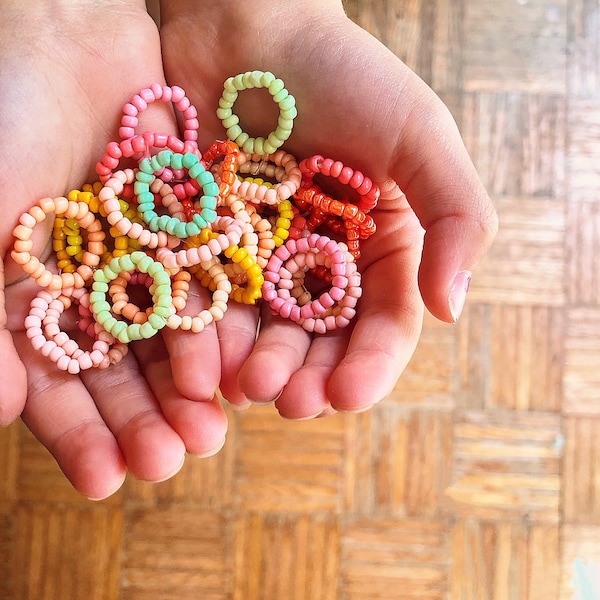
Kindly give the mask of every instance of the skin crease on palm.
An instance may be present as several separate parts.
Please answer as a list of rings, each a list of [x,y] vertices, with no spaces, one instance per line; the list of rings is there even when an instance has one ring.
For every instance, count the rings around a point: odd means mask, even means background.
[[[388,394],[413,353],[420,331],[424,305],[439,319],[453,321],[447,298],[457,271],[474,268],[494,237],[497,220],[448,111],[428,87],[377,41],[346,18],[339,1],[297,3],[173,0],[163,3],[160,36],[141,2],[54,2],[51,9],[30,14],[16,1],[8,3],[0,39],[3,81],[0,121],[4,135],[0,147],[5,168],[0,177],[5,212],[1,235],[7,287],[5,305],[0,305],[0,354],[0,424],[10,423],[22,410],[25,423],[50,450],[75,488],[89,497],[103,498],[120,487],[127,471],[139,479],[158,481],[177,473],[187,453],[203,456],[216,452],[224,442],[228,422],[214,392],[217,387],[236,408],[273,400],[282,417],[309,418],[342,410],[364,410]],[[296,99],[299,113],[287,149],[299,158],[317,153],[339,160],[378,181],[383,192],[374,215],[379,231],[362,246],[363,295],[354,325],[319,337],[255,307],[230,305],[223,320],[199,335],[173,332],[131,345],[129,354],[119,365],[76,377],[58,372],[52,363],[34,353],[24,335],[22,323],[35,287],[10,262],[11,231],[21,214],[40,197],[63,195],[93,178],[93,166],[117,132],[120,107],[136,92],[156,81],[183,87],[199,112],[201,150],[225,134],[215,112],[225,78],[255,68],[280,76]],[[278,112],[266,93],[241,93],[235,108],[251,135],[271,131]],[[146,130],[176,132],[173,113],[168,106],[156,102],[139,121]],[[190,301],[198,310],[208,302],[205,290],[197,289]],[[38,252],[43,255],[49,229],[39,227]]]

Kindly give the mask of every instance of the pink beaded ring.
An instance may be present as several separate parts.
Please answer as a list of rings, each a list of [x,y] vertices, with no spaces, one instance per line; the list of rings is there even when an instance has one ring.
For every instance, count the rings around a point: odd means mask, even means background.
[[[68,288],[68,289],[48,291],[42,289],[31,303],[30,311],[25,321],[26,334],[34,348],[53,361],[59,369],[75,374],[93,367],[102,369],[120,361],[128,353],[128,345],[119,342],[97,324],[93,327],[94,339],[91,351],[83,351],[77,342],[60,329],[59,321],[60,317],[73,301],[85,307],[89,306],[89,292],[83,288]]]
[[[275,251],[270,259],[264,272],[264,279],[262,295],[275,313],[297,322],[315,317],[324,313],[344,297],[348,283],[346,276],[347,262],[347,253],[344,247],[327,237],[315,233],[306,238],[295,240],[289,240]],[[323,264],[332,271],[331,290],[322,293],[317,299],[306,302],[303,306],[299,306],[297,298],[292,295],[291,291],[295,286],[292,275],[300,269],[311,269]]]
[[[81,288],[91,279],[95,268],[99,265],[104,248],[100,237],[105,238],[101,233],[102,225],[90,210],[89,206],[83,202],[71,201],[64,197],[40,199],[28,212],[22,214],[19,220],[19,224],[13,231],[13,235],[16,239],[11,254],[14,261],[22,266],[23,270],[33,278],[40,287],[46,287],[52,290],[74,287]],[[88,250],[83,254],[82,262],[73,273],[64,272],[60,274],[54,274],[36,257],[31,255],[33,244],[31,237],[35,226],[45,220],[47,216],[52,213],[75,220],[81,228],[86,230],[90,233],[98,233],[98,243],[94,242],[88,245]]]
[[[199,126],[197,109],[191,103],[184,90],[178,86],[162,86],[155,82],[148,88],[143,89],[132,97],[124,106],[122,110],[121,126],[119,130],[119,135],[122,140],[133,138],[136,134],[135,130],[139,123],[138,115],[147,109],[148,105],[158,100],[173,103],[176,110],[182,113],[184,120],[184,141],[193,143],[197,150],[198,130]]]
[[[109,223],[113,227],[121,234],[138,241],[141,246],[145,246],[149,248],[166,247],[172,248],[181,244],[178,238],[163,231],[154,232],[144,227],[141,223],[133,222],[123,214],[118,198],[123,191],[125,185],[134,182],[136,174],[132,169],[115,172],[111,178],[107,180],[104,186],[99,192],[98,197],[101,202]]]
[[[356,264],[352,259],[352,255],[347,253],[347,267],[346,276],[348,283],[344,297],[333,306],[327,309],[324,313],[305,319],[301,319],[297,322],[307,331],[322,334],[329,330],[347,327],[355,316],[357,303],[362,294],[361,281],[361,277]]]
[[[175,269],[191,267],[211,260],[213,256],[217,256],[230,247],[239,243],[250,222],[250,217],[246,211],[242,209],[237,212],[234,217],[226,215],[219,215],[205,228],[196,236],[190,236],[185,243],[185,248],[176,251],[166,248],[157,249],[156,257],[169,269]],[[216,232],[215,236],[209,235]]]
[[[137,135],[119,142],[111,142],[107,144],[106,151],[103,157],[96,165],[96,171],[99,176],[100,181],[104,184],[110,179],[114,177],[115,171],[119,168],[122,159],[130,159],[137,163],[143,158],[151,158],[153,150],[168,150],[181,154],[190,152],[201,158],[200,153],[195,143],[182,141],[175,135],[146,132],[141,135]],[[179,199],[189,196],[195,196],[199,192],[200,187],[194,178],[173,185],[173,190]],[[165,167],[156,175],[167,183],[172,181],[176,176],[174,170]],[[181,173],[177,173],[177,177],[181,177]]]
[[[338,161],[318,155],[314,155],[304,159],[299,163],[299,168],[302,173],[302,188],[309,188],[313,186],[313,182],[315,175],[320,174],[325,176],[334,178],[344,185],[348,185],[358,194],[359,198],[357,205],[362,211],[367,212],[374,208],[378,201],[380,193],[379,187],[369,178],[364,175],[359,171],[345,166],[342,162]]]

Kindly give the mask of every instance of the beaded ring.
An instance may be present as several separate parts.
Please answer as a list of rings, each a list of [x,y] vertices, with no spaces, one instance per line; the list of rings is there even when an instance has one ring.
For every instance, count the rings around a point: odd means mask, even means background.
[[[128,353],[128,346],[119,342],[111,335],[96,324],[93,330],[95,340],[90,351],[83,351],[77,342],[60,330],[59,321],[61,314],[71,305],[71,301],[77,302],[81,306],[89,306],[89,292],[83,288],[69,288],[50,292],[46,290],[41,290],[31,303],[29,313],[25,320],[26,334],[34,348],[55,362],[58,368],[73,374],[94,367],[101,369],[105,368],[120,361]]]
[[[98,197],[102,204],[108,223],[122,235],[137,241],[142,246],[146,246],[150,248],[165,247],[175,247],[180,243],[178,238],[163,231],[154,232],[147,229],[136,219],[132,220],[123,214],[118,197],[123,191],[124,185],[135,181],[135,172],[131,170],[115,172],[111,178],[107,180],[104,186],[99,192]]]
[[[278,248],[270,259],[264,272],[263,297],[269,304],[272,310],[285,318],[289,318],[294,321],[312,318],[324,313],[337,302],[344,297],[348,281],[345,276],[346,272],[347,258],[343,248],[336,242],[328,237],[313,233],[310,237],[297,240],[289,240],[283,245]],[[296,300],[289,292],[294,286],[291,274],[307,265],[315,267],[320,263],[327,266],[333,274],[330,290],[321,294],[318,298],[300,307],[296,304]]]
[[[228,196],[231,193],[233,184],[235,183],[236,176],[235,176],[238,164],[240,152],[239,146],[231,140],[223,141],[216,140],[203,155],[203,159],[208,166],[212,167],[215,159],[222,156],[223,160],[218,164],[219,184],[219,194],[220,198]]]
[[[214,321],[218,321],[222,319],[228,307],[228,300],[232,290],[232,286],[227,277],[217,257],[213,257],[208,261],[200,263],[200,266],[207,274],[214,283],[212,298],[212,305],[207,309],[200,311],[196,316],[192,317],[188,315],[171,314],[167,319],[167,326],[171,329],[180,329],[197,333],[201,332],[205,327]]]
[[[262,295],[262,286],[264,282],[263,271],[257,263],[255,257],[244,246],[232,245],[223,251],[223,255],[232,262],[223,265],[223,270],[231,284],[230,298],[239,303],[254,304]],[[200,264],[191,269],[203,286],[207,287],[213,292],[216,288],[216,284],[211,274]],[[216,233],[208,233],[208,237],[215,237]]]
[[[224,90],[219,102],[218,117],[227,131],[227,136],[246,152],[250,154],[272,154],[290,137],[294,119],[297,115],[295,104],[295,99],[287,90],[283,81],[277,78],[271,72],[255,71],[250,71],[227,79],[224,83]],[[232,109],[240,91],[253,88],[266,88],[279,106],[280,111],[277,128],[265,137],[253,138],[242,130],[239,124],[239,118]]]
[[[111,142],[107,144],[105,155],[96,165],[96,172],[99,176],[100,181],[104,184],[115,175],[115,171],[119,166],[121,159],[133,159],[137,161],[144,157],[150,157],[152,148],[160,150],[167,149],[177,153],[191,153],[199,155],[199,150],[194,142],[182,141],[175,135],[147,132],[142,135],[137,135],[119,142]],[[180,199],[187,196],[195,196],[200,189],[194,178],[173,187],[174,192]],[[161,179],[170,181],[174,173],[164,168],[160,174]]]
[[[162,86],[155,82],[148,88],[143,89],[132,97],[129,102],[125,104],[122,110],[123,114],[119,131],[119,135],[122,140],[131,138],[135,136],[135,128],[139,125],[138,115],[147,109],[148,105],[157,100],[165,102],[172,102],[177,110],[183,114],[184,120],[184,140],[194,143],[197,148],[199,122],[197,118],[198,114],[196,108],[187,97],[185,92],[180,86]]]
[[[245,199],[255,203],[270,204],[276,204],[291,197],[299,189],[302,179],[302,173],[294,156],[282,150],[266,155],[240,153],[238,169],[238,173],[248,173],[255,176],[261,174],[274,179],[278,182],[273,185],[260,184],[248,180],[244,181],[236,180],[233,186],[232,191]]]
[[[173,269],[188,267],[209,261],[215,256],[220,254],[232,245],[238,244],[245,229],[246,221],[238,217],[223,216],[216,217],[210,227],[205,228],[196,236],[192,236],[186,240],[186,248],[175,251],[165,248],[158,249],[156,255],[166,268]],[[216,232],[218,229],[222,230],[221,234]],[[215,236],[210,235],[215,232]]]
[[[313,178],[318,174],[335,178],[344,185],[349,185],[359,196],[358,207],[366,213],[375,207],[379,198],[380,192],[380,188],[369,178],[365,176],[359,171],[345,166],[339,161],[324,157],[320,155],[315,155],[304,159],[299,163],[299,168],[302,173],[302,188],[310,188],[313,184]]]
[[[169,150],[163,150],[151,158],[142,159],[139,163],[134,190],[138,200],[138,211],[152,232],[163,231],[182,239],[200,233],[201,229],[214,221],[217,215],[216,211],[217,197],[219,193],[219,188],[210,172],[204,168],[197,155],[188,152],[184,154],[174,153]],[[199,201],[200,211],[193,215],[193,220],[188,222],[166,215],[160,216],[154,211],[155,206],[154,195],[149,188],[150,184],[154,181],[156,172],[166,166],[170,166],[177,169],[186,168],[191,179],[195,179],[202,189],[203,193]]]
[[[90,295],[90,307],[98,323],[107,331],[120,341],[126,343],[135,340],[147,339],[153,336],[166,325],[167,321],[173,310],[171,280],[169,274],[161,263],[141,251],[137,251],[130,254],[114,258],[102,269],[97,270],[94,275],[93,291]],[[128,324],[124,321],[118,320],[111,314],[111,306],[106,298],[109,288],[109,283],[118,278],[121,272],[134,272],[135,270],[150,275],[153,279],[156,286],[152,313],[148,317],[147,322]]]
[[[22,266],[23,270],[33,278],[40,287],[46,287],[52,290],[74,287],[81,288],[90,280],[94,270],[100,263],[100,257],[103,252],[103,246],[100,242],[100,238],[104,239],[101,223],[95,218],[88,205],[82,202],[71,201],[64,197],[40,199],[28,212],[22,214],[17,225],[13,231],[13,235],[16,239],[11,255],[14,261]],[[31,255],[33,244],[31,238],[34,226],[45,220],[50,213],[63,216],[67,219],[74,219],[80,227],[87,230],[90,234],[98,233],[98,246],[93,242],[83,254],[82,259],[83,263],[72,272],[64,272],[59,275],[51,273],[37,257]]]
[[[298,324],[308,331],[322,334],[329,330],[348,326],[356,313],[356,305],[362,294],[361,281],[361,277],[356,264],[352,259],[351,255],[348,254],[348,258],[346,276],[348,283],[344,297],[334,306],[328,309],[322,314],[317,316],[299,320]]]

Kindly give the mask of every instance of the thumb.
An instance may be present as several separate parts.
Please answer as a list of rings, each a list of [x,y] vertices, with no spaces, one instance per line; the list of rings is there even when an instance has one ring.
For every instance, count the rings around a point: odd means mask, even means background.
[[[462,311],[474,267],[489,248],[497,232],[498,222],[496,213],[462,141],[459,131],[449,111],[438,97],[429,89],[421,97],[428,98],[414,109],[401,141],[401,146],[405,151],[400,150],[394,171],[394,176],[425,230],[424,244],[419,272],[419,287],[425,305],[433,315],[443,321],[456,322]]]

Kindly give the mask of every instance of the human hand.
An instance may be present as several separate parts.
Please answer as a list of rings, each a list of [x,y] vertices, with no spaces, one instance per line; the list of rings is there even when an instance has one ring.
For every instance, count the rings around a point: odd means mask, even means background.
[[[86,183],[98,180],[93,168],[109,141],[118,139],[119,107],[134,94],[151,83],[164,81],[158,32],[140,0],[91,3],[66,1],[33,6],[19,2],[5,2],[0,32],[0,128],[3,133],[0,154],[4,167],[0,175],[0,196],[3,213],[0,234],[3,261],[0,304],[0,423],[6,426],[20,414],[31,431],[48,448],[76,489],[90,498],[104,498],[121,486],[127,468],[134,477],[155,482],[169,477],[181,468],[186,450],[197,455],[211,454],[222,446],[226,428],[226,416],[214,394],[216,383],[208,380],[194,394],[205,402],[191,402],[176,390],[166,345],[177,355],[180,337],[164,335],[130,345],[132,349],[121,362],[105,370],[91,369],[76,376],[65,373],[33,349],[22,328],[31,300],[39,289],[10,258],[13,228],[21,215],[41,198],[63,196]],[[177,132],[172,109],[161,103],[143,115],[143,124],[148,131]],[[47,257],[50,219],[36,226],[34,255]],[[70,315],[65,314],[60,323],[66,329]]]
[[[348,328],[313,336],[294,324],[262,310],[259,336],[255,339],[259,311],[245,306],[231,306],[218,326],[221,349],[221,391],[232,404],[244,407],[252,401],[265,402],[273,400],[281,415],[291,418],[309,418],[340,410],[353,411],[365,409],[389,394],[413,353],[422,325],[423,304],[439,319],[453,323],[461,313],[471,271],[493,241],[498,219],[463,145],[454,121],[438,97],[406,66],[374,38],[345,17],[340,0],[302,2],[198,3],[193,0],[172,0],[161,5],[163,63],[169,85],[181,85],[200,112],[201,148],[226,135],[214,112],[226,77],[257,69],[275,73],[295,97],[299,113],[292,134],[284,148],[300,159],[318,153],[341,161],[377,181],[383,193],[373,213],[378,232],[363,243],[359,269],[362,273],[363,293],[355,322]],[[273,129],[275,104],[247,93],[235,105],[245,131],[260,136]],[[205,353],[199,340],[190,340],[189,354],[201,364]],[[196,383],[192,374],[181,391],[192,396]]]

